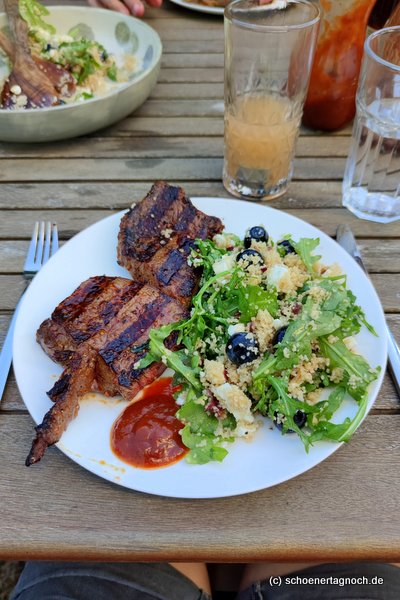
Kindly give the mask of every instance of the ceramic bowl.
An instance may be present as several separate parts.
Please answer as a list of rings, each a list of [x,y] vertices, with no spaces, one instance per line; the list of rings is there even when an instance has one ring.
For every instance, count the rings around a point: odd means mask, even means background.
[[[124,55],[133,54],[136,58],[136,69],[130,74],[128,83],[120,84],[106,95],[88,100],[49,108],[17,110],[0,110],[0,141],[15,142],[40,142],[60,140],[83,135],[108,126],[129,115],[145,101],[156,84],[160,67],[162,47],[158,34],[149,26],[140,20],[111,10],[99,9],[88,7],[48,7],[50,14],[44,19],[56,27],[57,34],[66,34],[72,29],[78,28],[85,37],[100,42],[110,54],[115,56],[117,64],[122,64]],[[0,81],[8,72],[7,61],[0,59]],[[7,26],[7,17],[3,12],[0,16],[0,28]]]

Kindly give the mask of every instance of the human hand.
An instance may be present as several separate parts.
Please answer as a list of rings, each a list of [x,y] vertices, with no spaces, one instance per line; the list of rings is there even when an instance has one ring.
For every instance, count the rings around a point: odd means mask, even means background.
[[[145,11],[145,6],[143,0],[87,0],[88,4],[95,7],[105,8],[117,11],[127,15],[133,15],[136,17],[142,17]],[[146,3],[151,6],[158,8],[162,5],[162,0],[146,0]]]

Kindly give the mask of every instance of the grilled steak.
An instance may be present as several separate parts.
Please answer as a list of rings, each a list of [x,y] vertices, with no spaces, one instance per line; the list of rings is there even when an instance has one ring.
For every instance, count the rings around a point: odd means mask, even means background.
[[[165,369],[164,363],[154,363],[143,369],[138,369],[136,364],[145,353],[149,330],[187,317],[188,313],[182,304],[150,285],[116,277],[99,276],[91,278],[81,284],[71,295],[58,305],[51,317],[42,323],[37,334],[38,342],[50,357],[61,362],[66,367],[60,378],[48,394],[55,404],[44,417],[43,423],[36,428],[36,438],[26,462],[27,466],[41,459],[47,446],[57,441],[79,409],[79,398],[89,391],[98,391],[111,396],[120,395],[131,401],[141,389],[160,375]],[[168,340],[169,348],[174,348],[174,338]]]
[[[67,365],[69,360],[80,344],[92,337],[96,333],[105,329],[112,318],[116,316],[124,304],[134,297],[143,284],[137,283],[125,278],[99,276],[91,278],[84,282],[67,298],[56,307],[50,319],[45,320],[40,326],[37,333],[37,340],[44,350],[54,361],[63,365]]]
[[[194,207],[182,188],[170,185],[162,181],[157,181],[145,198],[126,213],[122,219],[118,239],[118,263],[127,269],[135,280],[152,283],[156,287],[187,306],[198,285],[200,273],[186,263],[195,238],[207,239],[222,231],[223,225],[220,219],[205,214]]]

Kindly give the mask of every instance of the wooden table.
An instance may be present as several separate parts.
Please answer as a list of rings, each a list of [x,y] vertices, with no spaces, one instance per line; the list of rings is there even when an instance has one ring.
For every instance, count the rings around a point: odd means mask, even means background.
[[[274,488],[232,498],[195,501],[157,497],[124,489],[86,472],[55,448],[49,450],[44,461],[28,470],[23,463],[31,441],[33,423],[24,406],[11,373],[0,411],[0,446],[1,466],[0,489],[0,557],[9,559],[196,560],[223,562],[370,559],[400,561],[399,483],[400,417],[399,400],[387,375],[376,405],[349,445],[341,447],[334,455],[307,473]],[[143,197],[156,177],[181,184],[190,195],[228,196],[221,183],[223,117],[223,20],[178,8],[167,2],[163,10],[147,10],[147,20],[160,34],[164,47],[160,80],[150,99],[132,116],[106,130],[79,139],[43,145],[0,144],[0,338],[1,342],[24,283],[21,273],[33,221],[40,218],[58,221],[62,241],[66,240],[89,225]],[[337,223],[348,222],[357,235],[370,273],[395,334],[400,338],[399,291],[400,251],[400,223],[382,226],[357,219],[341,206],[341,184],[350,128],[332,135],[303,132],[298,145],[294,179],[287,194],[270,205],[295,215],[334,235]]]

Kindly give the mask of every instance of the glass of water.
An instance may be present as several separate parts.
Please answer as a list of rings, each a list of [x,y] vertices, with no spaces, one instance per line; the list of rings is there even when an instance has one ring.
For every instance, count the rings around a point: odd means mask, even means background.
[[[351,147],[346,165],[343,183],[343,205],[360,218],[382,223],[389,223],[400,219],[400,26],[380,30],[369,36],[365,43],[364,54],[356,100],[357,112],[353,128]]]

